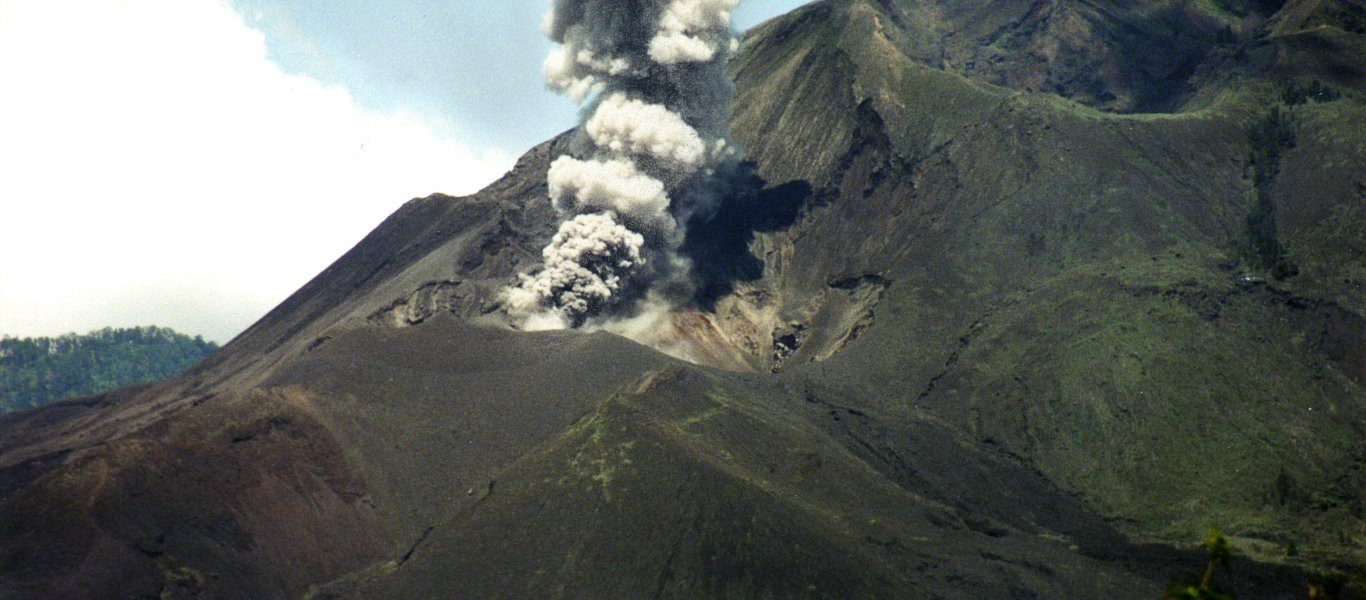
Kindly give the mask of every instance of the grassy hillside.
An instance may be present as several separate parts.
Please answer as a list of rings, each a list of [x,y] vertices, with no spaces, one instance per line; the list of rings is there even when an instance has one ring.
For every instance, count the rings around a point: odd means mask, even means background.
[[[1158,115],[1106,112],[1067,98],[987,85],[977,76],[929,65],[912,50],[961,25],[934,3],[917,3],[921,18],[902,12],[903,3],[849,1],[818,4],[765,26],[735,66],[741,84],[734,129],[772,186],[804,181],[813,191],[799,217],[783,230],[756,233],[752,252],[766,259],[764,273],[719,302],[722,319],[775,312],[775,336],[795,330],[810,341],[843,340],[838,354],[798,349],[781,365],[792,381],[810,381],[879,409],[946,419],[982,444],[1033,467],[1139,537],[1174,542],[1197,539],[1210,524],[1228,528],[1266,559],[1283,560],[1290,545],[1327,563],[1351,564],[1363,558],[1362,432],[1366,430],[1366,321],[1363,317],[1362,189],[1366,189],[1366,103],[1346,71],[1332,84],[1302,79],[1313,67],[1291,68],[1306,57],[1283,51],[1275,61],[1255,55],[1285,41],[1265,27],[1240,33],[1250,62],[1190,93],[1205,100]],[[850,309],[839,283],[861,278],[883,281],[877,302],[858,304],[860,329],[829,315]],[[1306,35],[1343,37],[1328,24]],[[816,82],[805,73],[837,74],[838,81]],[[1227,59],[1212,52],[1204,69]],[[828,323],[851,328],[831,334]],[[805,161],[775,160],[798,153]]]

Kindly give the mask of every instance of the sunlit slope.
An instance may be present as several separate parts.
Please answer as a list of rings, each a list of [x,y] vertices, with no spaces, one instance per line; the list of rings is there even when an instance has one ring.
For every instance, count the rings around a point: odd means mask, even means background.
[[[943,417],[979,441],[1041,471],[1135,534],[1176,541],[1193,539],[1211,524],[1266,542],[1268,553],[1282,553],[1289,540],[1344,561],[1361,553],[1361,511],[1366,323],[1363,319],[1363,197],[1366,193],[1366,108],[1357,88],[1325,84],[1333,93],[1298,102],[1292,93],[1308,83],[1246,65],[1225,75],[1237,79],[1203,107],[1176,113],[1125,115],[1104,112],[1051,95],[1020,93],[933,68],[907,55],[897,12],[872,1],[818,4],[760,29],[735,67],[740,83],[734,129],[771,185],[802,181],[813,190],[800,215],[786,229],[756,234],[755,255],[766,258],[763,276],[740,284],[740,291],[719,305],[740,319],[765,302],[779,327],[818,340],[831,338],[821,325],[849,280],[876,280],[881,294],[856,339],[821,363],[829,347],[791,353],[784,364],[792,380],[813,379],[886,410]],[[1263,32],[1249,48],[1273,43],[1277,34]],[[1329,30],[1323,35],[1352,38],[1358,49],[1360,34]]]

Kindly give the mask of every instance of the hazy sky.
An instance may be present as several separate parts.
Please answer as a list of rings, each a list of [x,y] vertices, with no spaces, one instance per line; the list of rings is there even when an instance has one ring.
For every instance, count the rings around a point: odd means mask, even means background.
[[[405,200],[433,193],[470,194],[500,175],[528,147],[574,125],[575,105],[543,90],[539,66],[549,46],[538,30],[547,3],[537,0],[463,0],[392,2],[344,0],[0,0],[0,257],[0,334],[26,336],[81,332],[105,326],[164,325],[224,343],[345,252]],[[800,0],[742,0],[735,20],[741,29],[805,3]]]

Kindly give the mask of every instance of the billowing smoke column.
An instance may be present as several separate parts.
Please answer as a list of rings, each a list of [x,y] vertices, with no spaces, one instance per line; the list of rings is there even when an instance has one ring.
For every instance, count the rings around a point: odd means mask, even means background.
[[[524,276],[506,295],[509,312],[525,329],[576,327],[663,282],[677,280],[687,263],[676,253],[683,240],[682,223],[715,203],[709,180],[737,159],[726,139],[727,113],[732,90],[723,68],[739,45],[730,28],[730,13],[740,0],[555,0],[543,26],[547,36],[562,45],[550,54],[544,66],[547,85],[580,103],[591,102],[588,119],[581,126],[578,152],[555,159],[548,172],[549,196],[564,220],[544,252],[542,271]]]

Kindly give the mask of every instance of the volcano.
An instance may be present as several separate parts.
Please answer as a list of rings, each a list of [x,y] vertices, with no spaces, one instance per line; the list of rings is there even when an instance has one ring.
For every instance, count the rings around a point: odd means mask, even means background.
[[[1362,593],[1366,540],[1366,12],[1355,0],[1053,1],[820,0],[750,30],[729,69],[736,86],[729,131],[746,158],[724,203],[690,223],[680,251],[692,261],[697,293],[664,316],[596,328],[524,333],[509,326],[503,291],[536,267],[560,220],[548,196],[546,170],[575,145],[573,130],[530,150],[505,177],[471,197],[430,196],[407,203],[334,264],[205,362],[167,381],[0,417],[0,596],[7,598],[312,598],[663,597],[1154,598],[1207,565],[1198,543],[1212,526],[1227,534],[1235,557],[1212,581],[1238,598],[1302,598],[1313,585],[1345,597]]]

